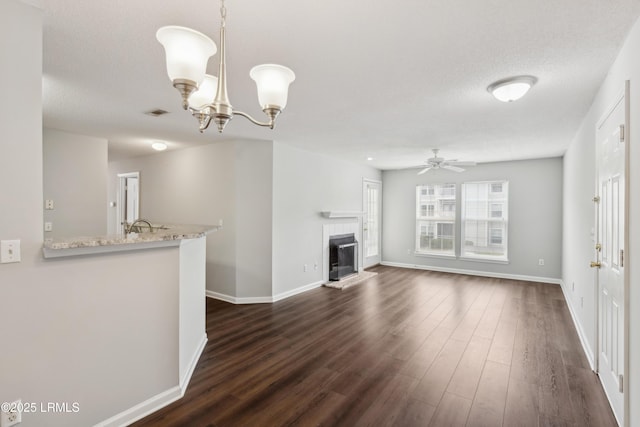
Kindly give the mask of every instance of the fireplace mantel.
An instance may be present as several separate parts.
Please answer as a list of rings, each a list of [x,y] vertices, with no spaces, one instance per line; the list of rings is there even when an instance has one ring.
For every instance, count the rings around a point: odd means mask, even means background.
[[[358,218],[362,217],[365,213],[366,212],[360,211],[322,211],[321,213],[323,217],[328,218]]]

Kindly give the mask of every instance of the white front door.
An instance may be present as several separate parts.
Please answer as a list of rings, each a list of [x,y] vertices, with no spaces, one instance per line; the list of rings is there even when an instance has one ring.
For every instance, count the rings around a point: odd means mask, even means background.
[[[626,353],[625,348],[625,285],[626,205],[625,164],[627,137],[625,130],[628,93],[628,88],[617,100],[614,105],[598,124],[596,135],[596,151],[598,171],[598,241],[596,247],[596,262],[591,265],[599,268],[597,272],[598,308],[598,345],[597,370],[601,381],[620,425],[624,425],[624,382]]]
[[[363,180],[363,202],[364,212],[362,226],[363,224],[363,240],[362,244],[363,262],[363,267],[366,268],[380,263],[381,259],[381,195],[381,182],[377,181]]]

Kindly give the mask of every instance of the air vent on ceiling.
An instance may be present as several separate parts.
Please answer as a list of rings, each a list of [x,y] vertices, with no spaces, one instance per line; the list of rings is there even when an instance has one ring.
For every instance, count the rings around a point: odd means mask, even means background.
[[[144,113],[144,114],[155,117],[161,116],[169,113],[167,111],[160,109],[156,109],[154,110],[148,111]]]

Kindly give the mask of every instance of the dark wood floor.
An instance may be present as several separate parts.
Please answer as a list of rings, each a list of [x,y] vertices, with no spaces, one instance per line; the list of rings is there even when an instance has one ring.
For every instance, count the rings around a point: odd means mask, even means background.
[[[184,398],[135,424],[139,426],[283,426],[288,425],[365,426],[616,426],[615,421],[599,382],[588,366],[559,285],[555,285],[384,267],[375,267],[379,275],[347,290],[320,288],[271,305],[233,305],[214,300],[207,300],[207,330],[209,339]]]

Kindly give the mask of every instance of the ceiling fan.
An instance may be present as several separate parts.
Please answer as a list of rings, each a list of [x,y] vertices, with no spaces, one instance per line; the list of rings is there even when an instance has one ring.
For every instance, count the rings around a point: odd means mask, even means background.
[[[445,169],[450,170],[456,172],[462,172],[466,170],[458,166],[475,166],[477,162],[462,161],[458,161],[454,159],[448,160],[438,156],[439,149],[433,149],[434,157],[430,158],[426,161],[427,166],[423,169],[418,172],[417,175],[421,175],[433,169]]]

